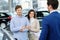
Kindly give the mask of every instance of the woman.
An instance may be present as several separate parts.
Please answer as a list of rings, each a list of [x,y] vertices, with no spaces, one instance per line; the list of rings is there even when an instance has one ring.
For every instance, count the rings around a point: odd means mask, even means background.
[[[39,39],[35,34],[39,32],[40,29],[39,22],[36,18],[36,14],[34,10],[30,10],[28,13],[28,16],[27,16],[30,23],[30,27],[31,26],[29,30],[29,40],[38,40]]]

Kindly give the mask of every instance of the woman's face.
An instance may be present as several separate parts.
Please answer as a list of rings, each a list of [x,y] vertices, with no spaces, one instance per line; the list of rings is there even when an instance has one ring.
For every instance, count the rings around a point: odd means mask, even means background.
[[[31,19],[33,17],[34,19],[34,12],[30,12],[30,14],[29,15]]]

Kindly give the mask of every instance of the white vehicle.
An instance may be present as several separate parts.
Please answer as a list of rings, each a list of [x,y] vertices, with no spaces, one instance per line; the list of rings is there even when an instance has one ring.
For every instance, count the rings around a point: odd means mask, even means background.
[[[13,39],[12,34],[7,31],[8,30],[2,29],[0,27],[0,40],[14,40],[14,37]]]
[[[40,26],[40,31],[42,28],[41,24],[43,17],[44,19],[44,17],[49,15],[49,12],[47,11],[36,11],[37,15],[37,19],[39,20]]]

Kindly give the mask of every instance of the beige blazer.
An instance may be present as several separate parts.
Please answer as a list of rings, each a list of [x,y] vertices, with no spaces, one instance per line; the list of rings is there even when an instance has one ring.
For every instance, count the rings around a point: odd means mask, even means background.
[[[30,33],[29,36],[29,40],[38,40],[38,37],[34,34],[38,32],[39,32],[40,28],[39,21],[37,19],[33,19],[35,20],[31,23]]]
[[[38,20],[37,19],[33,19],[35,20],[31,23],[31,31],[36,32],[38,32],[40,29],[40,25]]]

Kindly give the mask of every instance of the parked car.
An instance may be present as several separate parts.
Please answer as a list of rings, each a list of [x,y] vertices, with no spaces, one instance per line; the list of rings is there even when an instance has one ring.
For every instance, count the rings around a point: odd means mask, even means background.
[[[50,14],[49,13],[48,11],[36,11],[37,15],[37,18],[42,18]]]
[[[0,40],[14,40],[13,36],[12,38],[12,33],[9,33],[7,30],[0,28]]]
[[[7,26],[7,24],[11,19],[10,13],[9,15],[8,12],[4,11],[0,11],[0,24],[1,28],[6,28]]]
[[[39,20],[40,25],[40,29],[42,29],[42,25],[41,27],[42,23],[41,25],[42,21],[42,20],[44,17],[49,15],[49,12],[47,11],[36,11],[37,15],[37,19]]]

